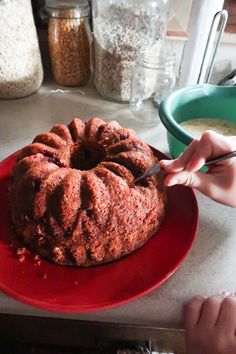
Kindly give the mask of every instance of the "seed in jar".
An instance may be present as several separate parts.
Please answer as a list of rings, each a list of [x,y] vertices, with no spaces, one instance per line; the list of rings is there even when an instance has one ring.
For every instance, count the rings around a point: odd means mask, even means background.
[[[72,18],[71,10],[65,10],[64,13],[60,13],[61,18],[51,18],[49,22],[49,47],[51,58],[52,68],[55,79],[60,85],[67,86],[79,86],[84,85],[90,80],[90,48],[89,27],[84,18]]]
[[[101,13],[94,18],[94,39],[93,43],[94,47],[94,83],[98,90],[103,96],[122,101],[129,101],[131,94],[131,84],[134,67],[138,51],[147,46],[151,39],[162,36],[163,27],[160,12],[158,8],[151,9],[146,7],[132,7],[125,5],[118,5],[116,4],[109,7],[109,14],[105,12]],[[155,28],[150,28],[152,23]]]

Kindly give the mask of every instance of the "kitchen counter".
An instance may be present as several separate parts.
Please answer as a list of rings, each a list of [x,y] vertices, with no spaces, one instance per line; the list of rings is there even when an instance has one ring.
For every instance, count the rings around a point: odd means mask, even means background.
[[[89,321],[121,323],[126,324],[136,324],[148,326],[169,327],[182,328],[182,308],[184,303],[193,296],[198,293],[209,295],[225,290],[232,292],[236,290],[236,259],[235,255],[236,247],[236,210],[215,203],[198,193],[198,198],[200,213],[200,224],[196,239],[191,251],[185,261],[169,280],[160,287],[146,296],[138,300],[114,309],[87,314],[67,315],[61,315],[37,309],[18,302],[0,292],[0,313],[39,316],[71,318]],[[98,95],[92,86],[79,89],[65,89],[64,93],[57,91],[58,87],[55,83],[45,83],[37,93],[29,97],[21,99],[0,101],[0,161],[18,149],[31,142],[36,134],[50,129],[53,124],[60,122],[69,123],[73,117],[80,117],[85,119],[89,117],[98,116],[106,120],[111,119],[117,120],[121,125],[135,129],[143,140],[163,152],[168,153],[164,126],[157,122],[156,126],[147,126],[133,119],[128,105],[105,101]]]

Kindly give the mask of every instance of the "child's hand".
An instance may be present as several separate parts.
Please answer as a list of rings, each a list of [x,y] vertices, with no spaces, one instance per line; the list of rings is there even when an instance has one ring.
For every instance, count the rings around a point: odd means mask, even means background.
[[[232,297],[228,297],[224,298],[219,296],[215,296],[207,298],[199,295],[194,298],[186,305],[185,312],[185,333],[187,354],[236,354],[236,299]]]
[[[231,206],[236,208],[236,157],[222,161],[209,167],[209,171],[207,173],[199,172],[199,170],[204,164],[206,160],[211,159],[219,155],[236,150],[236,136],[232,137],[225,137],[212,131],[205,131],[200,140],[194,140],[176,160],[162,160],[160,163],[167,173],[167,177],[165,179],[165,185],[170,186],[176,184],[181,184],[195,188],[217,202]]]

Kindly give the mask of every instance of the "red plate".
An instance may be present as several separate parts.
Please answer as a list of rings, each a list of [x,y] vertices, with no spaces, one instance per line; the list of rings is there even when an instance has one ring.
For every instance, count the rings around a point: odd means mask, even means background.
[[[47,310],[67,313],[88,312],[111,308],[137,299],[158,287],[173,274],[183,261],[191,247],[196,233],[198,221],[198,208],[195,194],[189,187],[177,186],[168,188],[168,208],[165,220],[157,234],[150,239],[146,245],[132,254],[112,263],[86,269],[58,266],[42,259],[41,265],[35,265],[34,255],[30,253],[24,262],[20,263],[11,245],[11,234],[7,203],[7,183],[10,172],[15,163],[16,154],[9,157],[0,164],[0,287],[2,291],[20,301]],[[166,157],[154,149],[155,154],[160,158]]]

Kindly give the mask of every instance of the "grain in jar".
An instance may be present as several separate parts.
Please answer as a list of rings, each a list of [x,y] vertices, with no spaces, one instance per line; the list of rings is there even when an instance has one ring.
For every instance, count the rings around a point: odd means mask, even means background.
[[[48,31],[49,39],[49,47],[53,74],[57,83],[63,86],[83,86],[89,81],[91,73],[90,62],[90,45],[91,37],[89,23],[89,6],[87,0],[79,1],[54,1],[47,1],[47,8],[50,14],[49,27]]]
[[[37,35],[33,17],[32,8],[30,0],[4,0],[0,2],[0,98],[9,99],[24,97],[34,93],[41,85],[43,78],[43,70]]]
[[[166,26],[166,19],[169,0],[92,0],[93,8],[93,65],[94,83],[101,95],[108,99],[115,100],[121,102],[129,102],[131,95],[131,83],[136,60],[139,52],[158,39],[164,37]]]

